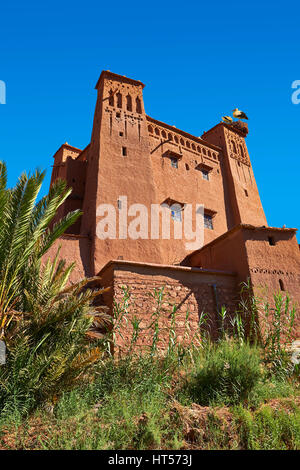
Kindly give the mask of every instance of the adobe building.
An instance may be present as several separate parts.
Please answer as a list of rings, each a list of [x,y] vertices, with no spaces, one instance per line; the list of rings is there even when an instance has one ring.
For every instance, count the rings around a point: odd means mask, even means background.
[[[300,300],[300,257],[295,228],[278,228],[268,227],[255,179],[245,140],[248,132],[247,124],[238,121],[230,125],[222,122],[198,137],[150,117],[145,113],[143,97],[144,83],[103,70],[96,85],[97,97],[91,141],[83,151],[65,143],[55,152],[51,184],[58,178],[64,178],[73,191],[60,210],[59,217],[77,208],[84,212],[80,219],[59,241],[61,245],[61,256],[69,262],[76,261],[76,269],[73,276],[74,281],[86,276],[100,275],[102,286],[112,286],[111,292],[104,300],[111,308],[113,300],[118,303],[123,298],[122,286],[129,286],[135,300],[134,312],[141,320],[142,328],[153,311],[153,299],[147,294],[155,288],[163,287],[167,299],[178,306],[178,329],[182,328],[184,315],[189,311],[192,324],[197,325],[202,311],[210,315],[212,330],[217,329],[218,311],[223,304],[230,313],[236,309],[241,283],[249,279],[254,292],[271,300],[274,292],[287,291],[297,305]],[[171,238],[153,237],[150,224],[141,238],[129,238],[125,228],[119,228],[121,211],[135,204],[144,204],[151,214],[151,205],[168,205],[173,223],[182,221],[187,205],[204,204],[204,241],[191,250],[187,250],[185,238],[178,239],[171,229]],[[117,218],[115,238],[101,238],[96,230],[103,214],[99,208],[104,204],[112,204]],[[168,323],[167,302],[165,308],[165,328]],[[171,207],[175,202],[180,209],[174,212]],[[297,334],[299,334],[300,321],[297,317]],[[57,245],[49,253],[52,257]],[[196,215],[192,215],[194,226]]]

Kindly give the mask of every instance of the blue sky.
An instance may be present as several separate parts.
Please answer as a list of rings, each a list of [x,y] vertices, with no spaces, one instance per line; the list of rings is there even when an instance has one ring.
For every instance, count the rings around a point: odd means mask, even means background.
[[[298,203],[300,164],[300,105],[291,104],[292,82],[300,78],[299,2],[209,2],[143,2],[137,1],[93,2],[59,1],[43,2],[34,1],[2,3],[0,35],[0,80],[5,81],[7,88],[7,105],[0,105],[0,158],[7,161],[9,173],[9,184],[13,184],[21,172],[39,167],[47,170],[44,192],[48,190],[53,154],[64,141],[82,149],[89,143],[96,96],[94,88],[101,71],[105,69],[143,81],[146,85],[144,97],[147,114],[198,136],[218,122],[221,116],[238,107],[248,113],[250,130],[247,143],[262,201],[270,226],[300,227]]]

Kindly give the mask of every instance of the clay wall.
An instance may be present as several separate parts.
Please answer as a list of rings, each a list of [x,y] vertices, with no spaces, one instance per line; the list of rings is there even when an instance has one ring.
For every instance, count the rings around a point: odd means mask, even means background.
[[[139,322],[139,331],[138,346],[150,346],[153,339],[153,328],[149,328],[155,319],[155,312],[160,311],[158,323],[159,327],[159,347],[167,346],[170,330],[172,309],[175,304],[177,308],[175,315],[175,329],[179,341],[197,341],[195,336],[198,331],[199,320],[202,313],[207,315],[206,327],[213,338],[217,338],[220,325],[220,319],[217,312],[223,306],[227,307],[228,319],[235,312],[237,301],[236,277],[231,273],[206,271],[184,267],[177,267],[118,261],[113,261],[103,268],[99,274],[101,278],[101,283],[103,287],[111,286],[111,290],[106,299],[112,311],[112,299],[118,306],[120,311],[124,306],[124,289],[128,288],[130,293],[128,311],[123,320],[120,328],[116,330],[118,349],[124,350],[131,342],[133,329],[131,321],[135,316]],[[160,305],[154,293],[163,288],[162,301]],[[187,327],[187,311],[190,331],[190,334]]]

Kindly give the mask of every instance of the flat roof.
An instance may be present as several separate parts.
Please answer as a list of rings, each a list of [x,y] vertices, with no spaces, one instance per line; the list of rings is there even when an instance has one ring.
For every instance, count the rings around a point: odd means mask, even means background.
[[[183,259],[185,260],[189,259],[193,255],[198,253],[203,250],[214,245],[220,241],[236,231],[243,229],[251,230],[256,231],[266,231],[283,232],[281,231],[288,232],[297,232],[298,229],[294,228],[282,228],[276,227],[260,226],[256,226],[249,224],[239,224],[210,242],[197,250],[194,251],[188,255]]]
[[[204,132],[201,137],[205,140],[205,135],[210,133],[211,131],[220,126],[222,126],[232,131],[236,132],[244,138],[247,136],[248,132],[248,125],[247,127],[247,131],[242,130],[242,128],[240,128],[231,124],[228,124],[222,121],[221,121],[207,131]],[[235,122],[237,122],[236,120]]]
[[[65,143],[61,145],[55,153],[54,153],[53,157],[54,159],[56,155],[62,148],[66,148],[73,151],[81,153],[83,151],[80,149],[75,147],[68,144],[69,143]]]
[[[164,270],[169,270],[191,272],[197,273],[214,274],[226,275],[231,276],[235,276],[235,273],[230,271],[226,271],[211,269],[207,269],[194,267],[173,265],[169,265],[159,264],[155,263],[141,262],[126,260],[112,259],[101,269],[97,275],[98,276],[110,267],[114,265],[118,265],[126,267],[126,266],[131,267],[129,266],[142,267],[146,267]]]
[[[143,89],[146,86],[140,80],[136,80],[129,78],[124,75],[120,75],[112,72],[108,70],[104,71],[102,71],[95,87],[95,89],[98,89],[100,82],[103,78],[107,78],[118,79],[125,82],[139,86],[142,86]]]

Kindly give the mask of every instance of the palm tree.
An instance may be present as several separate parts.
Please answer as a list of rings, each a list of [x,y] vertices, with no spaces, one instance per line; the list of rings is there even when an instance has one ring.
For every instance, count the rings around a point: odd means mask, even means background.
[[[78,283],[68,286],[69,276],[76,264],[67,265],[61,258],[59,248],[53,261],[42,259],[52,245],[81,214],[79,210],[73,211],[51,227],[51,223],[59,208],[70,194],[72,189],[67,189],[64,181],[60,180],[51,186],[49,193],[37,203],[37,198],[46,173],[37,171],[30,176],[23,173],[14,188],[8,190],[6,166],[0,161],[0,340],[5,341],[9,352],[6,364],[0,366],[0,413],[15,405],[24,411],[30,409],[42,401],[51,400],[65,389],[88,377],[92,365],[103,355],[103,342],[110,338],[104,334],[111,326],[111,318],[106,313],[106,307],[93,305],[93,299],[104,291],[100,289],[87,289],[86,284],[99,278],[85,279]],[[90,328],[95,323],[100,324],[104,333],[98,330],[93,341],[88,336]]]
[[[5,337],[6,331],[14,317],[20,314],[20,308],[24,295],[24,289],[29,288],[33,271],[39,269],[42,257],[61,234],[78,219],[81,214],[79,210],[71,212],[50,229],[49,225],[59,208],[70,194],[72,189],[66,189],[66,184],[63,180],[59,180],[51,186],[49,194],[45,196],[37,203],[37,198],[46,173],[36,170],[30,177],[24,172],[13,189],[7,189],[7,172],[5,163],[0,161],[0,339]]]

